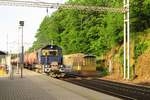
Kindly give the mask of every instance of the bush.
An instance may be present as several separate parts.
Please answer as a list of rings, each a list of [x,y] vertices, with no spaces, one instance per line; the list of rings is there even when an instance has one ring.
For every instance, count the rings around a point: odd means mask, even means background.
[[[103,77],[104,76],[105,76],[109,74],[108,69],[109,68],[103,67],[97,67],[97,69]]]
[[[141,42],[136,45],[135,46],[135,59],[139,58],[137,57],[144,53],[144,51],[148,48],[148,44],[144,41],[145,42]]]

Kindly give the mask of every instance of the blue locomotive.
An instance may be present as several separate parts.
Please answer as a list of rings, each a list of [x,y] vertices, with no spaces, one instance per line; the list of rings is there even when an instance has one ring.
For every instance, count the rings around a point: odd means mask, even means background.
[[[65,74],[64,70],[63,61],[62,48],[56,45],[48,45],[46,46],[42,48],[41,47],[40,53],[41,51],[40,55],[39,60],[43,67],[43,71],[52,77],[63,77]]]
[[[24,62],[26,68],[31,69],[35,69],[35,71],[42,73],[46,73],[46,74],[51,76],[52,77],[64,77],[65,73],[64,70],[63,61],[62,48],[56,45],[47,45],[42,48],[36,51],[29,53],[27,53],[23,56],[25,57]]]

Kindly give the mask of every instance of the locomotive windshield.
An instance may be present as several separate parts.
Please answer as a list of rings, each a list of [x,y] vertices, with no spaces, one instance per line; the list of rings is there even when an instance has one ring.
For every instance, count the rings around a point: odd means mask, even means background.
[[[43,50],[42,53],[43,56],[57,56],[58,54],[58,50]]]
[[[57,50],[50,50],[49,53],[50,56],[57,56],[58,55]]]

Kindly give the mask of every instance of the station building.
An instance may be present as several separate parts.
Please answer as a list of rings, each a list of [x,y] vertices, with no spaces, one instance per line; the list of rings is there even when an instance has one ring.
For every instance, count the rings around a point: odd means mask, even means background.
[[[5,52],[1,51],[0,52],[0,76],[2,76],[6,74],[7,65],[7,61],[6,60],[7,54]]]

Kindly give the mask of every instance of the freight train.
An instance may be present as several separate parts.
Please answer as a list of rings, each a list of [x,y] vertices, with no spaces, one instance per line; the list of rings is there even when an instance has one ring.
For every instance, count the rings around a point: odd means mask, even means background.
[[[24,58],[24,64],[26,68],[33,70],[37,71],[35,72],[45,73],[50,76],[53,77],[63,77],[67,74],[73,74],[88,75],[92,75],[96,73],[96,57],[92,55],[88,55],[80,53],[66,55],[62,55],[62,48],[56,45],[48,45],[38,50],[31,53],[25,53]],[[19,59],[17,58],[11,61],[14,61],[11,63],[18,62]]]
[[[44,47],[39,49],[39,50],[29,53],[25,53],[24,56],[24,67],[31,70],[34,70],[41,73],[46,73],[46,74],[51,76],[52,77],[64,77],[65,74],[64,69],[63,63],[62,48],[56,45],[47,45]],[[19,58],[19,57],[12,60],[12,64],[15,64],[20,62]]]

